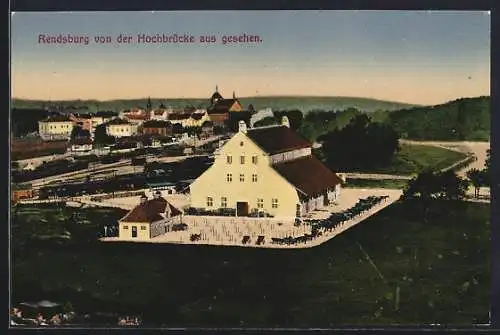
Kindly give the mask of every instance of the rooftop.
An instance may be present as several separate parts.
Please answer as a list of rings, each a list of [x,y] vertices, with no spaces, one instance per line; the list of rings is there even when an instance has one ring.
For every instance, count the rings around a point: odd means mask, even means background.
[[[55,116],[51,116],[44,120],[42,121],[45,122],[72,122],[68,116],[64,115],[53,115]]]
[[[304,148],[310,147],[313,145],[307,140],[302,138],[289,128],[283,125],[278,126],[274,126],[248,129],[246,135],[268,154],[273,154]]]
[[[170,122],[161,120],[149,120],[143,123],[143,125],[144,128],[163,128],[170,127],[172,126]]]
[[[125,125],[130,123],[126,120],[120,119],[116,118],[118,119],[113,119],[108,122],[107,121],[107,125]]]
[[[303,197],[314,197],[322,194],[327,189],[331,189],[342,182],[340,178],[313,155],[293,160],[277,164],[272,166],[275,170],[299,190]]]
[[[131,222],[150,223],[161,220],[164,218],[160,215],[166,212],[168,206],[171,212],[171,216],[175,216],[181,214],[181,211],[174,207],[164,198],[161,197],[148,200],[144,203],[139,204],[128,213],[125,217],[120,220],[123,222]]]

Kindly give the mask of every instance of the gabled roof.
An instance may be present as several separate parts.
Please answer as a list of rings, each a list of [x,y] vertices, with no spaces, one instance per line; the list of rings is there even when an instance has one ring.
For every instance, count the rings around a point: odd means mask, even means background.
[[[286,126],[281,125],[279,126],[264,127],[258,128],[248,129],[246,135],[262,149],[269,154],[273,154],[304,148],[310,147],[313,145],[307,140],[302,138],[289,128]]]
[[[80,119],[91,119],[93,115],[91,114],[81,114],[77,113],[73,115],[75,118]]]
[[[133,120],[147,120],[149,118],[147,114],[129,114],[125,116],[125,118]]]
[[[320,195],[326,190],[334,188],[337,184],[341,184],[342,180],[333,172],[314,156],[310,155],[305,157],[277,164],[272,166],[276,171],[298,190],[302,198],[313,197]]]
[[[120,119],[116,118],[118,119],[113,119],[106,123],[106,125],[124,125],[131,124],[126,120]]]
[[[143,123],[143,125],[144,128],[168,128],[172,126],[172,125],[170,122],[161,120],[149,120]]]
[[[168,119],[171,120],[182,120],[189,119],[191,115],[190,113],[173,113],[169,115]]]
[[[232,107],[235,102],[237,102],[239,103],[238,99],[224,99],[219,101],[218,101],[211,107],[209,112],[212,111],[227,111]]]
[[[45,122],[72,122],[72,121],[68,116],[64,115],[53,115],[55,116],[51,116],[44,120],[42,121]]]
[[[120,221],[124,222],[128,222],[151,223],[157,221],[164,219],[160,214],[164,214],[168,206],[171,212],[171,216],[176,216],[182,213],[181,211],[174,207],[164,198],[160,197],[149,200],[142,204],[139,204],[126,215]]]

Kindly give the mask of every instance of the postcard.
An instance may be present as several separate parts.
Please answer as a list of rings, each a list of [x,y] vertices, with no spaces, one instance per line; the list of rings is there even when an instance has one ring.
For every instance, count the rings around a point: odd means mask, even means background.
[[[11,14],[10,207],[10,326],[16,328],[118,327],[240,329],[315,329],[445,325],[471,327],[490,324],[491,279],[490,150],[490,12],[473,11],[282,11],[15,12]]]

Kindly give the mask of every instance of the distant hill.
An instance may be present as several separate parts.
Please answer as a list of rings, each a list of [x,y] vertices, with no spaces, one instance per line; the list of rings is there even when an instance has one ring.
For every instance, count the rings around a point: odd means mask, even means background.
[[[348,97],[324,97],[302,96],[268,96],[266,97],[243,97],[239,98],[240,102],[246,107],[251,104],[253,105],[255,110],[263,109],[268,107],[274,110],[283,110],[298,109],[306,113],[311,110],[341,110],[352,107],[365,112],[373,112],[378,110],[389,111],[418,106],[410,104],[366,98]],[[120,111],[126,109],[134,107],[145,107],[147,102],[147,98],[141,99],[100,101],[94,100],[80,100],[52,101],[52,103],[60,105],[75,107],[87,106],[89,111],[106,110]],[[204,99],[200,98],[172,99],[152,99],[153,107],[157,107],[162,103],[167,106],[178,107],[183,107],[188,105],[198,107],[207,107],[209,102],[208,98]],[[49,101],[35,100],[13,99],[12,104],[13,108],[41,108],[48,105]]]
[[[425,107],[417,107],[389,112],[383,117],[379,112],[376,119],[382,119],[391,125],[400,133],[403,138],[418,140],[466,140],[489,141],[491,130],[491,99],[488,95],[474,98],[465,98],[459,99],[438,105]]]

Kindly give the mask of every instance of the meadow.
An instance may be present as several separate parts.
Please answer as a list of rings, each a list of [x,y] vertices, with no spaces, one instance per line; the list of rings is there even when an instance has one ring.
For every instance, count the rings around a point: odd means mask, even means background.
[[[178,327],[326,327],[344,325],[430,324],[469,325],[488,322],[491,292],[491,260],[490,205],[483,203],[432,201],[425,223],[421,203],[414,201],[398,202],[323,245],[311,249],[289,250],[250,249],[233,247],[187,246],[119,243],[103,243],[96,240],[104,225],[114,223],[124,212],[111,209],[74,209],[62,207],[19,207],[12,213],[12,298],[15,303],[45,299],[72,304],[77,312],[94,314],[100,312],[142,315],[144,325]]]

